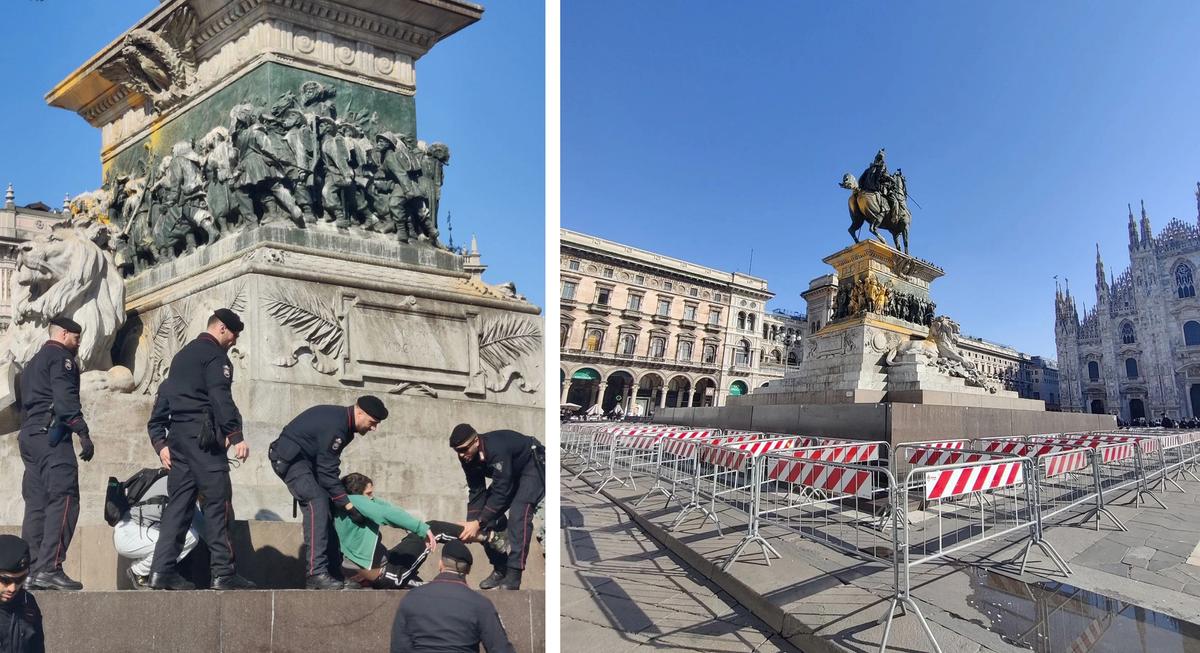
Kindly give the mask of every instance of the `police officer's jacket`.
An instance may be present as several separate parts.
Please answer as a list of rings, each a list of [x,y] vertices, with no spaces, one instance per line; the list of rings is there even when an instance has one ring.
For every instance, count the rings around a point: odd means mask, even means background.
[[[88,426],[82,414],[79,396],[80,375],[78,362],[72,352],[59,342],[51,340],[46,342],[42,347],[23,368],[20,380],[20,391],[23,416],[21,434],[45,432],[56,419],[76,434],[88,432]]]
[[[22,590],[17,592],[9,603],[0,603],[0,653],[44,653],[45,649],[44,643],[43,620],[39,606],[33,596],[26,591]]]
[[[147,426],[151,443],[157,453],[161,453],[162,449],[167,446],[167,439],[170,421],[170,412],[166,397],[160,389],[155,396],[155,400]]]
[[[171,362],[169,377],[159,389],[159,398],[165,403],[159,406],[157,398],[154,415],[169,414],[171,424],[203,424],[207,419],[213,426],[223,446],[226,438],[231,446],[243,441],[242,418],[232,396],[233,366],[224,348],[209,333],[202,333],[178,352]]]
[[[411,591],[402,599],[393,624],[391,648],[392,653],[431,651],[451,653],[477,653],[481,642],[486,653],[514,653],[514,649],[507,636],[494,606],[490,601],[468,587],[460,575],[444,571],[429,582]]]
[[[460,461],[470,490],[467,519],[478,520],[482,526],[487,526],[507,510],[520,488],[522,477],[528,475],[534,488],[525,488],[525,492],[531,492],[529,499],[534,501],[542,495],[544,482],[537,467],[542,444],[534,438],[511,430],[500,430],[480,434],[480,456],[468,462]],[[486,485],[486,478],[493,480],[489,489]]]
[[[282,462],[292,463],[302,460],[312,465],[317,480],[321,487],[327,491],[332,501],[341,505],[349,505],[348,495],[340,479],[340,454],[355,438],[353,406],[318,405],[305,410],[284,427],[280,436],[272,446],[273,455]]]

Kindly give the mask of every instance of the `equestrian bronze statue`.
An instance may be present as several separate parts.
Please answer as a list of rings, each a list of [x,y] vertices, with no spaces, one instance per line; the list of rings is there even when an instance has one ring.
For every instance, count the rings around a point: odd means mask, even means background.
[[[858,232],[865,222],[871,233],[882,242],[887,243],[878,231],[879,227],[892,233],[896,249],[908,254],[908,229],[911,222],[911,215],[907,206],[906,181],[900,169],[890,174],[887,169],[884,150],[880,149],[871,165],[857,179],[850,173],[845,174],[840,186],[851,191],[848,203],[852,224],[848,230],[855,242],[859,242]]]

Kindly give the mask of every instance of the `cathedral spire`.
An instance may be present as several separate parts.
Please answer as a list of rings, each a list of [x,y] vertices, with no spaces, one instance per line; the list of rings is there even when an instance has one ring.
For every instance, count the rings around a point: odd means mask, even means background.
[[[1152,234],[1150,220],[1144,205],[1144,200],[1141,200],[1141,241],[1144,246],[1149,246],[1152,242]]]
[[[1139,244],[1137,229],[1133,212],[1132,211],[1131,204],[1127,204],[1128,210],[1128,222],[1129,244],[1130,248],[1137,248]]]
[[[1100,303],[1107,297],[1109,288],[1107,279],[1105,277],[1105,271],[1098,242],[1096,245],[1096,284],[1097,302]]]

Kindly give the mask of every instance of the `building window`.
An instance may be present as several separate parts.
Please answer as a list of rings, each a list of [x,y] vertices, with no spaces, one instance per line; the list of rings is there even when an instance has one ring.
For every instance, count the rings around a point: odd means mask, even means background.
[[[578,271],[580,268],[580,261],[576,260],[568,260],[568,270]]]
[[[698,289],[696,288],[691,288],[689,292],[690,296],[695,297],[699,296],[698,295]]]
[[[716,346],[710,344],[703,347],[703,363],[715,363],[716,353]]]
[[[795,352],[790,352],[787,357],[787,363],[790,367],[798,364],[798,360]]]
[[[610,289],[606,288],[598,288],[596,295],[596,304],[603,306],[609,305]]]
[[[566,348],[568,343],[570,332],[570,325],[560,325],[560,348]]]
[[[680,361],[692,361],[693,344],[689,341],[681,341],[678,343],[677,354],[677,359]]]
[[[665,354],[665,348],[666,340],[662,337],[653,337],[650,341],[650,357],[658,359],[662,359]]]
[[[742,366],[750,366],[751,351],[749,342],[745,340],[741,340],[735,350],[735,365]]]
[[[613,278],[614,274],[614,270],[610,267],[606,267],[603,271],[603,276],[606,278]]]
[[[718,302],[722,301],[722,294],[718,292],[714,292],[713,297],[714,301]]]
[[[756,330],[755,321],[755,315],[751,313],[747,315],[747,330],[752,332]]]
[[[1184,329],[1185,345],[1191,346],[1194,345],[1200,345],[1200,322],[1194,321],[1195,320],[1184,323]]]
[[[738,312],[737,325],[738,330],[745,330],[746,326],[746,314],[743,312]]]
[[[669,316],[670,310],[671,300],[668,298],[660,298],[659,297],[657,315],[665,317]]]
[[[1099,381],[1099,367],[1097,361],[1088,361],[1088,370],[1089,380],[1094,381]],[[1200,325],[1196,326],[1200,327]]]
[[[1132,358],[1127,358],[1125,361],[1126,372],[1129,379],[1134,379],[1138,378],[1138,367],[1136,359]]]
[[[1136,341],[1136,336],[1133,325],[1129,322],[1124,322],[1121,327],[1121,332],[1122,342],[1125,344],[1134,344]]]
[[[721,310],[717,308],[710,308],[709,317],[709,324],[714,325],[719,325],[721,318]]]
[[[631,356],[635,355],[637,338],[635,334],[624,334],[621,339],[621,353],[624,355]]]
[[[589,329],[586,334],[584,350],[588,352],[597,352],[601,351],[603,342],[604,332],[599,329]]]
[[[568,281],[563,281],[561,298],[567,300],[574,300],[577,287],[576,283]]]
[[[1180,263],[1175,270],[1178,298],[1195,297],[1195,291],[1193,283],[1193,275],[1189,266],[1185,263]]]
[[[696,311],[697,307],[694,305],[685,305],[684,318],[682,318],[686,320],[695,321],[696,317]]]
[[[640,311],[642,296],[635,294],[630,294],[628,298],[628,304],[627,309],[633,311]]]
[[[669,291],[673,289],[673,283],[669,281],[664,281],[663,285],[664,289]]]
[[[636,276],[635,274],[635,283],[636,283],[640,285],[645,285],[645,276],[641,274],[637,274]]]

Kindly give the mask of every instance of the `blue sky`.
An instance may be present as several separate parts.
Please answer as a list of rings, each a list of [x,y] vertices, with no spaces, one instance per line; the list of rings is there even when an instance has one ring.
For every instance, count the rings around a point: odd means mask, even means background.
[[[1200,3],[1188,2],[762,2],[613,2],[564,2],[562,14],[562,226],[724,269],[746,271],[754,249],[752,274],[767,278],[777,296],[771,306],[800,310],[809,279],[831,271],[820,259],[850,244],[847,192],[837,186],[844,172],[861,173],[879,147],[887,147],[890,169],[904,168],[914,206],[910,253],[944,267],[946,275],[931,287],[940,312],[959,320],[965,333],[1009,344],[1029,353],[1054,356],[1054,275],[1071,280],[1072,292],[1093,306],[1095,244],[1099,243],[1109,271],[1127,266],[1126,204],[1144,198],[1156,233],[1172,217],[1196,221],[1195,181],[1200,180]]]
[[[544,248],[544,9],[539,2],[488,2],[482,20],[434,47],[416,66],[418,136],[427,141],[444,141],[453,153],[443,189],[441,229],[446,229],[445,212],[452,213],[454,244],[468,244],[472,232],[477,234],[489,282],[515,281],[519,291],[539,306],[544,303],[544,258],[528,254]],[[7,127],[0,135],[0,189],[13,183],[18,205],[41,201],[59,208],[64,192],[73,195],[100,186],[99,131],[71,112],[47,106],[42,96],[101,48],[157,6],[157,0],[102,2],[75,0],[5,0],[5,38],[0,41],[0,80],[5,92],[0,112]]]

